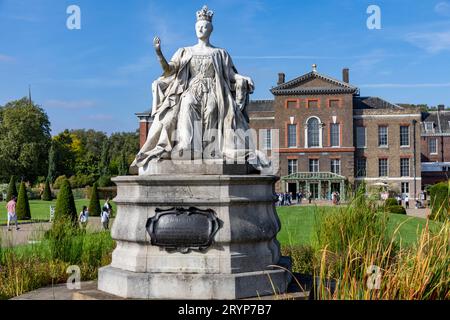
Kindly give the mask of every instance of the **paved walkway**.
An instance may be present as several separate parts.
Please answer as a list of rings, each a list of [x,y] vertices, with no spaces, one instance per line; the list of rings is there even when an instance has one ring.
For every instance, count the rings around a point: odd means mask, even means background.
[[[51,227],[51,223],[48,222],[44,223],[29,223],[19,224],[19,230],[16,230],[14,225],[9,232],[7,226],[0,226],[0,245],[3,247],[8,247],[20,245],[29,244],[40,240],[45,232]],[[88,230],[96,231],[100,231],[102,227],[99,217],[89,217]],[[110,226],[112,226],[113,218],[110,223]]]
[[[92,281],[88,282],[81,282],[81,290],[72,290],[68,289],[66,284],[60,284],[48,287],[41,288],[22,295],[11,299],[12,300],[72,300],[74,293],[84,290],[95,290],[97,287],[97,281]]]

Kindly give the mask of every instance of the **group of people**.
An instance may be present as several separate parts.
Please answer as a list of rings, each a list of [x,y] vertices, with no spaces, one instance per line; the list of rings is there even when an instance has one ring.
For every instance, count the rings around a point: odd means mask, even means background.
[[[276,200],[276,206],[288,206],[292,205],[293,201],[293,199],[297,199],[297,204],[301,204],[303,200],[303,199],[307,199],[311,204],[312,198],[312,194],[309,192],[305,192],[301,191],[297,193],[296,193],[294,198],[292,193],[288,192],[280,193],[275,194]]]
[[[410,195],[406,194],[402,196],[401,195],[397,195],[396,198],[398,205],[402,206],[404,201],[404,205],[406,209],[409,209],[409,196]]]
[[[6,205],[7,213],[7,225],[8,231],[11,231],[10,224],[15,222],[16,230],[19,230],[18,221],[16,211],[17,197],[14,196]],[[110,203],[110,199],[108,198],[102,208],[101,217],[101,222],[104,230],[109,230],[109,222],[112,215],[112,206]],[[83,206],[83,208],[79,216],[79,221],[82,227],[86,228],[89,218],[89,212],[87,206]]]
[[[276,206],[290,206],[292,203],[292,197],[291,193],[287,192],[283,193],[279,193],[275,194],[276,200]]]
[[[334,192],[333,192],[331,196],[333,205],[339,205],[340,203],[340,193],[336,191]]]
[[[108,198],[102,208],[101,213],[101,222],[104,230],[108,230],[109,228],[109,222],[112,215],[112,206],[110,203],[110,199]],[[79,221],[82,227],[85,229],[88,223],[89,217],[89,212],[87,206],[83,206],[83,208],[79,216]]]

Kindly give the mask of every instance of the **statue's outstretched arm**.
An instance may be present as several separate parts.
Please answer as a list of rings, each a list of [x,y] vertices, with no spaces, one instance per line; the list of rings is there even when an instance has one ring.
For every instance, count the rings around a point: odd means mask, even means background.
[[[153,44],[157,55],[165,76],[172,74],[174,72],[173,67],[167,61],[162,52],[161,47],[161,41],[159,37],[155,37],[153,41]]]
[[[247,83],[248,87],[248,93],[253,93],[255,86],[253,80],[249,77],[241,75],[238,73],[234,66],[233,67],[231,72],[231,76],[234,81],[235,82],[244,81]]]

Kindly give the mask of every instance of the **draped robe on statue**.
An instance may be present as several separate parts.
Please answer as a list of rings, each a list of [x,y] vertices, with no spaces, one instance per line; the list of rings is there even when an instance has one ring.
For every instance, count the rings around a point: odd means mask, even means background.
[[[192,63],[199,55],[193,53],[192,47],[179,48],[169,63],[171,72],[165,74],[153,83],[152,89],[153,95],[153,102],[152,113],[153,121],[147,139],[132,166],[143,167],[152,159],[157,159],[171,158],[177,148],[177,144],[184,145],[189,142],[194,144],[194,137],[186,136],[194,133],[192,115],[199,113],[203,118],[206,105],[196,100],[205,98],[214,105],[207,119],[200,119],[203,131],[216,130],[217,134],[213,137],[206,132],[201,133],[201,142],[214,140],[216,152],[215,157],[223,159],[244,159],[258,167],[267,166],[268,162],[265,158],[254,146],[254,137],[248,135],[249,126],[244,107],[236,102],[236,82],[235,77],[237,73],[230,56],[224,49],[213,48],[209,55],[200,56],[209,59],[212,63],[214,69],[212,75],[192,74],[193,67],[196,67],[198,62]],[[205,92],[200,92],[200,97],[194,98],[200,86]],[[179,125],[179,132],[180,137],[175,134]],[[209,78],[205,82],[203,77]],[[198,110],[193,110],[196,106]]]

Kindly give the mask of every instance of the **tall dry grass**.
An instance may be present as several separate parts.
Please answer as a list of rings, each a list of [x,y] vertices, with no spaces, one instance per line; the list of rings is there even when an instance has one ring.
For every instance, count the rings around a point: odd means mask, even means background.
[[[319,215],[317,222],[317,238],[316,249],[318,262],[314,267],[314,298],[319,299],[345,299],[358,300],[363,299],[402,300],[433,299],[450,299],[450,223],[445,221],[437,231],[427,225],[418,236],[418,241],[414,246],[402,247],[395,239],[401,226],[398,226],[393,235],[388,236],[387,224],[388,218],[387,214],[376,210],[376,205],[359,193],[349,207],[336,213]]]
[[[45,286],[66,282],[69,276],[66,272],[69,266],[76,265],[80,267],[82,281],[95,279],[99,267],[110,263],[114,243],[108,232],[92,233],[87,233],[82,230],[66,225],[61,225],[57,231],[52,231],[39,243],[25,246],[2,248],[0,238],[0,299],[8,299]]]

